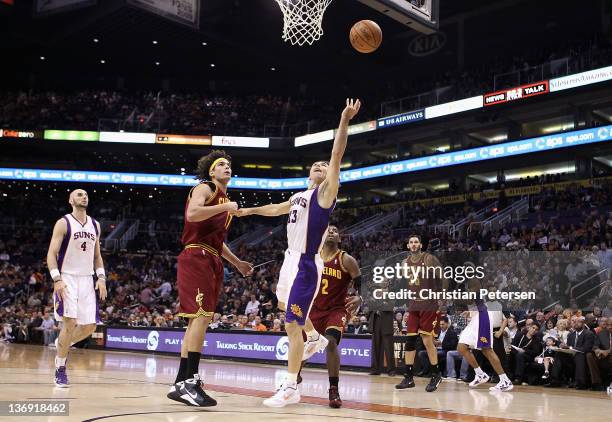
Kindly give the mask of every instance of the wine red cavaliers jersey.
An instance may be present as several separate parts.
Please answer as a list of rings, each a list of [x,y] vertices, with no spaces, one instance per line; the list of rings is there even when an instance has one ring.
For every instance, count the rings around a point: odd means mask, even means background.
[[[352,280],[350,274],[343,266],[342,261],[345,251],[338,250],[331,259],[325,262],[321,279],[321,284],[313,305],[313,310],[326,311],[334,309],[345,309],[346,298],[348,294],[348,289]]]
[[[185,208],[185,223],[181,240],[184,247],[200,247],[216,255],[221,256],[224,241],[232,219],[232,216],[227,212],[220,213],[200,222],[189,222],[186,217],[187,209],[192,196],[192,192],[190,192]],[[219,189],[214,183],[206,182],[213,192],[211,197],[206,201],[205,206],[212,206],[222,204],[230,201],[226,194]]]
[[[427,297],[425,294],[429,292],[436,292],[441,289],[440,270],[441,270],[439,261],[432,255],[423,251],[420,255],[409,255],[405,262],[413,270],[409,273],[408,284],[408,290],[413,291],[415,295],[415,299],[409,301],[408,311],[437,311],[438,307],[438,303],[436,299],[422,299],[421,293]]]

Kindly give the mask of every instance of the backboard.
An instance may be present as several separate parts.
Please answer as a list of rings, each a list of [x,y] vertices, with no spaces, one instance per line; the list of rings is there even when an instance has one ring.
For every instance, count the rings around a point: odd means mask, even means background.
[[[439,19],[438,15],[439,7],[439,0],[358,0],[365,4],[417,31],[422,33],[429,34],[436,32],[439,25]]]

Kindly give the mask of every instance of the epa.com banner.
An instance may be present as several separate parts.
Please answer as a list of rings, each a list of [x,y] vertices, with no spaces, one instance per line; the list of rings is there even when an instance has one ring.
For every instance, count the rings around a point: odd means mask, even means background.
[[[202,352],[205,356],[273,361],[286,361],[288,356],[288,339],[286,335],[262,334],[248,334],[229,331],[225,332],[208,332],[206,338]],[[106,333],[106,348],[130,350],[149,351],[180,353],[181,343],[184,332],[180,330],[135,329],[128,327],[124,328],[108,327]],[[343,338],[339,347],[341,358],[341,364],[345,366],[364,367],[369,368],[371,364],[371,340],[369,336],[362,338]],[[325,352],[321,352],[314,355],[309,362],[323,364],[325,363]]]

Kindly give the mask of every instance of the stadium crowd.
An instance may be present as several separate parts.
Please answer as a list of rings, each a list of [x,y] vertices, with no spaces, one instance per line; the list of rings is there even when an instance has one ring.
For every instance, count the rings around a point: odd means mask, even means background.
[[[602,389],[610,375],[610,332],[612,321],[612,290],[609,271],[612,265],[612,189],[607,182],[586,187],[573,183],[562,189],[545,188],[531,196],[529,212],[518,221],[510,222],[495,229],[464,230],[453,236],[431,232],[432,226],[446,221],[455,222],[485,206],[487,201],[468,204],[423,206],[416,203],[403,203],[403,217],[394,225],[387,225],[364,237],[344,237],[341,246],[359,261],[365,273],[375,258],[399,253],[405,250],[406,235],[415,232],[423,236],[431,251],[443,256],[451,251],[465,253],[482,253],[482,259],[498,265],[487,286],[490,290],[507,291],[535,290],[537,299],[508,303],[495,328],[498,355],[516,383],[567,385],[584,388]],[[42,221],[34,210],[18,218],[20,223],[30,221],[28,225],[13,227],[4,219],[0,224],[0,340],[52,345],[59,328],[52,311],[52,287],[44,264],[40,258],[46,254],[51,223]],[[100,317],[103,324],[151,327],[184,327],[184,321],[177,316],[177,295],[175,283],[177,243],[169,241],[170,250],[143,249],[104,253],[109,295],[100,308]],[[237,257],[261,265],[252,276],[244,278],[226,266],[223,289],[210,330],[231,330],[284,331],[285,314],[277,308],[275,288],[285,243],[282,231],[256,246],[241,244],[234,248]],[[468,380],[471,372],[456,351],[456,339],[471,317],[468,310],[451,301],[446,301],[441,308],[448,320],[438,345],[447,378]],[[360,311],[347,322],[346,333],[369,334],[367,299]],[[360,209],[340,209],[333,220],[342,229],[364,217]],[[395,307],[395,335],[405,334],[406,304],[398,303]],[[422,375],[427,371],[426,356],[420,351]],[[570,346],[579,351],[572,354],[564,348]]]
[[[291,97],[284,97],[267,94],[230,95],[219,92],[142,92],[108,90],[102,91],[61,92],[57,91],[21,91],[0,93],[0,127],[17,128],[23,130],[58,129],[115,131],[119,130],[162,133],[258,136],[296,136],[331,128],[336,124],[338,99],[323,95],[309,97],[299,93]],[[476,65],[415,78],[399,78],[400,83],[393,82],[369,95],[364,93],[364,106],[360,113],[360,120],[365,121],[381,117],[381,102],[383,115],[391,115],[523,84],[605,66],[612,60],[612,48],[605,37],[590,37],[559,45],[555,52],[547,53],[540,49],[528,52],[521,56],[501,56],[485,67]],[[401,104],[395,100],[403,98]]]

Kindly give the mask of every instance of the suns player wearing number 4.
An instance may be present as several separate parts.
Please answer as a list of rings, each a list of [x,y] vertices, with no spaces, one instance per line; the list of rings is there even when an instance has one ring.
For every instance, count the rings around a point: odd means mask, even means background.
[[[282,407],[300,402],[300,395],[297,386],[297,377],[302,361],[318,351],[325,350],[329,341],[317,332],[308,318],[309,313],[318,290],[323,268],[323,262],[319,254],[326,235],[330,216],[334,208],[339,187],[340,164],[346,148],[349,121],[358,113],[361,104],[359,100],[347,99],[333,145],[330,161],[317,161],[312,165],[309,175],[309,189],[293,195],[290,200],[279,204],[272,204],[260,207],[239,209],[234,213],[238,216],[256,215],[273,216],[289,214],[287,225],[288,246],[280,273],[277,288],[277,294],[280,309],[286,310],[286,329],[289,340],[288,371],[286,380],[272,397],[264,401],[264,405],[272,407]],[[304,344],[302,332],[306,332],[307,340]]]
[[[100,224],[86,213],[88,202],[87,192],[79,188],[70,194],[69,201],[73,212],[62,217],[55,224],[47,256],[47,264],[54,283],[53,301],[56,319],[63,322],[56,344],[57,352],[55,360],[55,386],[60,387],[69,387],[66,366],[67,357],[70,346],[88,337],[95,331],[98,320],[98,308],[95,290],[99,290],[100,300],[104,301],[106,297],[106,278],[100,251]],[[94,267],[97,280],[94,288]]]

